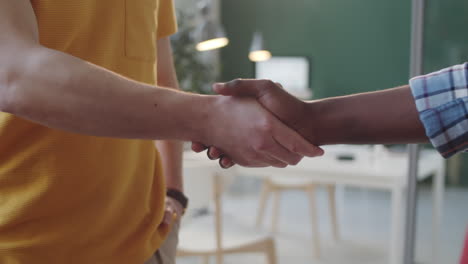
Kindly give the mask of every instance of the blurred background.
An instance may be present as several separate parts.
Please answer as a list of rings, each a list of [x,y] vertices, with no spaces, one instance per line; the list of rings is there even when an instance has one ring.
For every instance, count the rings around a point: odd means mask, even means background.
[[[408,154],[405,146],[380,146],[333,146],[322,159],[301,162],[300,168],[277,171],[270,169],[254,170],[234,169],[223,172],[202,156],[187,153],[185,169],[186,188],[192,203],[182,226],[178,263],[401,263],[405,234],[405,212]],[[317,99],[389,88],[409,83],[411,30],[411,0],[358,0],[352,1],[330,0],[175,0],[178,9],[179,31],[172,39],[177,71],[183,89],[198,93],[211,93],[210,85],[216,81],[226,81],[237,78],[267,78],[281,82],[287,90],[302,99]],[[424,146],[419,162],[415,253],[416,263],[459,263],[468,217],[468,158],[464,153],[443,161],[430,146]],[[468,22],[468,2],[464,0],[427,0],[424,12],[423,72],[427,73],[466,61],[468,57],[468,37],[464,29]]]

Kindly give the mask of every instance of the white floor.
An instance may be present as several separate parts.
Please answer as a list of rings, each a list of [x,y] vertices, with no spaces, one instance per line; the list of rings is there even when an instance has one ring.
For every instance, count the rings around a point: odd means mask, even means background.
[[[309,214],[307,200],[303,193],[295,192],[286,193],[282,198],[279,227],[279,231],[275,236],[277,244],[278,264],[385,264],[387,260],[387,243],[389,239],[390,195],[385,192],[351,188],[339,188],[337,194],[338,211],[341,239],[338,243],[333,242],[331,238],[328,215],[328,205],[324,190],[319,190],[318,197],[321,235],[322,241],[322,257],[316,260],[312,255],[312,245]],[[462,246],[465,231],[468,224],[468,189],[448,188],[446,193],[440,246],[441,264],[457,264]],[[242,224],[252,226],[255,221],[258,203],[258,192],[260,184],[257,180],[239,178],[230,192],[225,195],[224,206],[224,212],[233,217]],[[416,263],[430,263],[431,215],[430,188],[421,185],[419,195],[418,210]],[[225,263],[266,263],[263,256],[253,255],[235,255],[226,257]],[[177,263],[182,264],[202,263],[202,259],[194,258],[180,258]],[[269,229],[269,222],[265,220],[264,228]],[[269,210],[267,210],[266,219],[268,220]]]

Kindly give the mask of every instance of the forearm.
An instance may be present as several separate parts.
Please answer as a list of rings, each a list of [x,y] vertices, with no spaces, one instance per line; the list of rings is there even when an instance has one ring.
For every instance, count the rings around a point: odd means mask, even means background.
[[[302,119],[304,121],[302,135],[309,135],[308,140],[319,145],[336,144],[389,144],[423,142],[427,142],[428,140],[425,134],[424,127],[419,119],[418,114],[409,86],[402,87],[380,91],[340,97],[331,98],[309,102],[307,106],[306,115]]]
[[[164,173],[166,180],[166,184],[167,188],[172,188],[183,192],[182,164],[182,142],[179,141],[167,140],[156,141],[156,145],[161,155],[162,165],[164,169]]]
[[[166,184],[167,188],[171,188],[183,192],[182,164],[183,144],[181,141],[167,140],[160,140],[155,142],[161,155],[162,163],[166,180]],[[157,46],[158,59],[157,62],[157,74],[158,84],[165,87],[169,87],[170,89],[179,90],[179,85],[174,67],[174,61],[173,61],[171,44],[169,38],[158,39]]]
[[[1,85],[2,95],[6,97],[2,106],[4,111],[50,127],[77,133],[99,136],[128,138],[193,140],[199,133],[197,124],[205,118],[205,108],[210,98],[167,89],[159,88],[132,81],[104,69],[63,53],[40,47],[22,50],[20,54],[16,53],[9,56],[2,55],[3,64],[8,70]]]

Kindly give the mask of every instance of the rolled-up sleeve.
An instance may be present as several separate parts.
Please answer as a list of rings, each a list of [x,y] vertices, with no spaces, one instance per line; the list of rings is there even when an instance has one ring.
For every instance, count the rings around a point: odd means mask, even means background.
[[[440,152],[443,157],[447,158],[458,152],[468,150],[468,63],[457,65],[432,73],[425,75],[416,77],[410,80],[410,85],[421,120],[426,130],[426,134],[436,149]]]

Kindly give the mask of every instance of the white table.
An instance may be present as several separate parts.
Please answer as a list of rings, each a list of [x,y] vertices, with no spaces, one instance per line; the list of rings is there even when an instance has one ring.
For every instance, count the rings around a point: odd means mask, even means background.
[[[306,158],[297,166],[284,169],[268,168],[238,168],[239,173],[259,177],[305,177],[319,184],[354,186],[387,190],[391,192],[392,202],[391,236],[390,245],[390,264],[401,264],[403,248],[403,222],[404,206],[403,199],[406,191],[408,168],[408,157],[406,153],[398,153],[384,152],[376,153],[374,148],[367,146],[340,145],[326,148],[326,155],[318,158]],[[445,162],[435,150],[423,150],[420,155],[418,175],[419,181],[434,175],[433,188],[433,215],[432,219],[433,233],[432,245],[433,261],[437,258],[437,248],[442,210],[444,189]],[[355,160],[340,160],[336,157],[343,156],[353,156]]]

